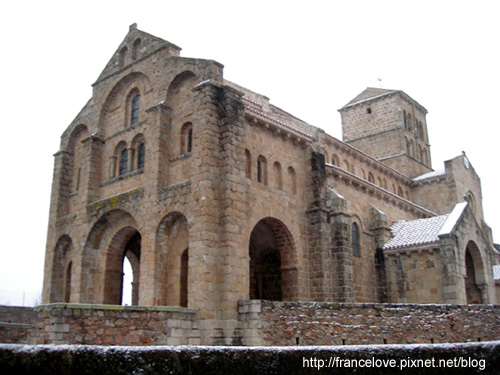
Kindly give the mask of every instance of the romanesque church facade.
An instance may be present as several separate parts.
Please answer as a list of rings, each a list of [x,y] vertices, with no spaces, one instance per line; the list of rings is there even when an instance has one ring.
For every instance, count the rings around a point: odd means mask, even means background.
[[[343,141],[333,137],[270,103],[268,98],[223,79],[223,66],[216,61],[180,57],[180,47],[132,27],[93,86],[93,95],[63,134],[55,160],[43,288],[43,304],[61,303],[118,305],[122,304],[124,260],[130,263],[133,271],[132,304],[143,306],[177,306],[195,311],[201,337],[210,336],[215,328],[229,329],[238,325],[238,301],[259,300],[284,301],[443,304],[496,304],[493,268],[499,261],[490,229],[484,221],[480,180],[465,153],[445,162],[443,170],[432,170],[425,108],[401,90],[368,88],[339,110],[342,119]]]

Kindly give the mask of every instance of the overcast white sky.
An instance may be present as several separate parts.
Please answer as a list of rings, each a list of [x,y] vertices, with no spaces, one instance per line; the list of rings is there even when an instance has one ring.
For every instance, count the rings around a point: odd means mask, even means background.
[[[0,4],[2,42],[0,63],[3,73],[0,105],[3,140],[0,150],[2,163],[1,195],[3,199],[1,232],[0,303],[20,304],[23,290],[27,302],[41,290],[54,153],[59,149],[59,137],[91,96],[91,86],[128,32],[129,25],[136,22],[139,29],[167,40],[183,48],[180,56],[213,59],[225,65],[224,74],[227,79],[269,97],[273,103],[335,136],[341,137],[340,116],[337,110],[368,86],[380,86],[390,89],[401,89],[426,108],[434,169],[442,169],[444,161],[459,155],[465,150],[473,166],[481,177],[486,221],[493,228],[495,240],[500,242],[500,196],[497,192],[500,180],[498,150],[500,95],[499,6],[493,1],[332,1],[278,1],[272,0],[234,1],[111,1],[59,2],[49,1],[5,1]]]

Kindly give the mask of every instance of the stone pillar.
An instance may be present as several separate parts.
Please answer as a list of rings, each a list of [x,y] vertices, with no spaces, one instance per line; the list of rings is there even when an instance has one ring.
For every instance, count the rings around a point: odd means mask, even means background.
[[[389,261],[385,256],[383,250],[384,245],[388,242],[391,237],[391,230],[388,224],[386,215],[374,206],[371,206],[372,220],[373,225],[371,231],[375,236],[376,247],[375,258],[375,266],[377,286],[377,298],[378,302],[386,303],[389,302],[390,288],[388,283],[389,265]]]
[[[324,155],[318,152],[311,152],[311,169],[310,178],[312,197],[311,195],[312,202],[307,214],[307,228],[308,248],[310,291],[310,300],[320,302],[331,300],[331,271],[330,267],[331,261],[329,249],[332,248],[330,227],[328,221],[328,211],[325,204],[325,189],[326,175]]]
[[[332,289],[330,299],[335,302],[354,302],[353,268],[352,261],[351,224],[351,217],[347,212],[347,201],[342,197],[329,190],[327,205],[332,207],[331,213],[329,217],[330,227],[332,239],[332,247],[330,248],[331,276],[331,281]]]
[[[104,140],[94,135],[92,135],[81,142],[85,145],[82,149],[83,155],[81,159],[87,161],[87,170],[84,176],[86,175],[86,185],[87,203],[96,202],[100,197],[101,174],[102,166],[102,149],[104,144]]]
[[[157,104],[146,110],[151,119],[152,127],[151,133],[154,134],[151,144],[146,145],[149,160],[151,160],[150,167],[146,168],[146,172],[148,173],[147,180],[153,182],[154,188],[159,195],[160,189],[168,186],[169,144],[172,116],[172,109],[163,102]]]
[[[347,213],[347,201],[326,186],[326,175],[324,154],[313,151],[311,155],[312,203],[307,213],[308,221],[308,239],[310,286],[311,300],[318,301],[351,302],[353,297],[352,256],[350,234],[350,217]]]
[[[443,303],[448,304],[467,304],[467,299],[465,293],[465,289],[463,273],[459,264],[457,242],[452,234],[447,234],[445,235],[441,235],[439,239],[440,243],[440,251],[443,267],[442,284],[443,282],[443,295],[444,299]]]

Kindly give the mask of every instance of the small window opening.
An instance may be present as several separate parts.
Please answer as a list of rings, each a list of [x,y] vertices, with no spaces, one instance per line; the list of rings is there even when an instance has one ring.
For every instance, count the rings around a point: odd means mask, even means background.
[[[140,95],[138,94],[136,95],[135,95],[132,101],[131,112],[131,125],[134,125],[138,123],[139,121],[139,115],[140,99]]]
[[[141,143],[139,147],[138,158],[138,169],[143,169],[145,165],[145,144],[143,143]]]
[[[126,174],[128,170],[128,151],[126,148],[121,151],[121,152],[119,168],[119,174],[120,176]]]
[[[353,223],[352,226],[352,247],[353,255],[359,257],[360,255],[360,243],[359,228],[357,224],[358,223]]]
[[[189,129],[187,143],[187,153],[190,153],[192,151],[193,133],[193,128]]]
[[[371,114],[372,112],[372,111],[371,107],[368,107],[367,110],[367,114]]]

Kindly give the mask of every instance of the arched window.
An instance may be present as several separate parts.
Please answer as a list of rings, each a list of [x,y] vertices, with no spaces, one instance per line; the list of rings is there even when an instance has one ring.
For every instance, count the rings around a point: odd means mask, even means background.
[[[353,256],[360,256],[360,237],[359,228],[357,224],[358,223],[353,223],[352,226],[352,246]]]
[[[188,307],[188,288],[189,266],[189,250],[185,249],[181,256],[180,279],[180,307]]]
[[[282,170],[281,165],[279,162],[275,162],[273,166],[273,171],[275,182],[275,184],[274,182],[276,188],[282,190],[283,186],[282,185]]]
[[[131,108],[131,125],[134,125],[138,123],[139,121],[140,98],[140,94],[136,94],[138,95],[135,95],[132,101]]]
[[[120,176],[126,174],[128,170],[128,151],[125,147],[121,152],[120,154],[119,173]]]
[[[258,157],[257,164],[257,181],[260,183],[264,183],[262,184],[267,185],[267,162],[265,157],[261,155]]]
[[[126,55],[128,50],[126,46],[125,46],[120,50],[119,55],[119,66],[120,68],[124,66],[125,64],[126,59]]]
[[[138,152],[137,163],[137,168],[139,169],[143,169],[145,165],[145,152],[146,152],[145,148],[145,144],[143,141],[139,146]]]
[[[407,118],[407,116],[406,111],[403,111],[404,127],[406,129],[408,129]]]
[[[246,163],[245,170],[245,174],[246,178],[251,179],[251,166],[251,154],[249,150],[247,148],[245,151]]]
[[[192,123],[188,122],[189,123],[184,124],[181,130],[181,155],[192,152],[193,140],[193,127]]]
[[[368,181],[372,183],[375,183],[375,179],[374,175],[370,172],[368,174]]]
[[[71,286],[72,266],[72,262],[70,261],[66,269],[65,281],[64,292],[64,302],[68,303],[70,302],[71,294]]]
[[[332,164],[340,167],[339,159],[337,155],[335,154],[333,155],[332,156]]]
[[[139,50],[140,48],[141,43],[141,39],[136,39],[133,45],[132,54],[132,59],[135,60],[137,59]]]
[[[292,194],[296,194],[297,192],[297,183],[296,174],[294,168],[290,166],[288,169],[288,173],[290,181],[291,190]]]

